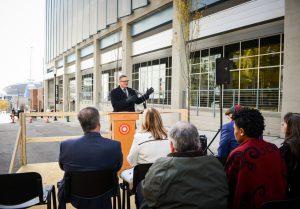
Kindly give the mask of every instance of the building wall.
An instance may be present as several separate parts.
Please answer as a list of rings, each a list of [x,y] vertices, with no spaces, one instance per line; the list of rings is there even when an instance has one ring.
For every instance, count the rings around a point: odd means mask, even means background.
[[[117,85],[117,78],[121,73],[127,75],[132,82],[128,85],[142,92],[148,87],[156,85],[155,92],[148,102],[152,106],[164,108],[186,108],[186,68],[183,51],[182,35],[176,11],[173,7],[172,0],[148,1],[132,1],[133,14],[128,10],[131,1],[121,1],[121,7],[117,8],[117,1],[99,0],[86,1],[82,0],[69,1],[47,0],[46,19],[46,52],[47,62],[44,77],[47,84],[47,92],[45,89],[45,106],[54,106],[54,72],[58,80],[63,80],[64,96],[62,100],[63,104],[57,106],[58,110],[66,109],[78,111],[82,107],[93,105],[104,111],[112,111],[108,92]],[[216,1],[211,5],[207,5],[199,22],[195,21],[191,23],[191,28],[196,25],[200,29],[191,37],[192,51],[199,51],[218,46],[224,47],[232,43],[241,43],[257,39],[260,47],[262,38],[277,35],[282,39],[280,43],[281,49],[276,55],[280,53],[279,74],[277,92],[278,97],[276,109],[262,109],[267,123],[265,134],[274,135],[280,135],[280,124],[282,112],[297,110],[300,98],[295,97],[296,83],[299,77],[297,63],[300,39],[297,24],[299,1],[271,0],[235,0],[233,1]],[[197,103],[192,106],[191,121],[204,130],[217,130],[219,118],[216,106],[216,99],[204,106]],[[214,77],[215,69],[213,59],[209,67]],[[99,5],[107,4],[108,10],[103,10]],[[214,88],[212,92],[214,96],[218,90]],[[261,108],[256,101],[254,107]],[[94,18],[97,13],[98,17],[96,23]],[[257,60],[261,59],[258,51]],[[239,103],[240,99],[232,102]],[[261,71],[259,63],[257,69]],[[73,9],[68,8],[71,4]],[[293,91],[289,91],[292,87]]]
[[[44,103],[43,103],[44,98],[43,94],[44,96],[44,90],[43,88],[40,88],[36,89],[31,89],[30,92],[30,111],[42,112],[42,110],[44,107]]]

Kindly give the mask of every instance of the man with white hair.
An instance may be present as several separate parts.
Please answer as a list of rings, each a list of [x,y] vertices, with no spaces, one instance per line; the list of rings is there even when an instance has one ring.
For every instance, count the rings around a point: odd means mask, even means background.
[[[168,136],[170,143],[171,153],[166,157],[158,159],[150,168],[141,186],[142,194],[144,198],[141,208],[156,208],[165,209],[178,208],[176,209],[203,208],[210,209],[214,208],[218,209],[227,208],[228,188],[225,173],[221,164],[214,156],[204,156],[202,151],[197,128],[190,123],[179,121],[170,130]]]

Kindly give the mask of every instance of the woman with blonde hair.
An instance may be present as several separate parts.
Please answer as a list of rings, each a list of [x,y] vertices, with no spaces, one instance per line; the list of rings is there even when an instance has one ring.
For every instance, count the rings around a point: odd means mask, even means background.
[[[132,166],[139,164],[152,163],[159,158],[167,156],[170,153],[169,142],[167,139],[167,131],[164,127],[160,113],[154,108],[149,108],[144,111],[143,116],[143,120],[141,125],[141,129],[134,135],[134,139],[128,156],[127,157],[128,162]]]

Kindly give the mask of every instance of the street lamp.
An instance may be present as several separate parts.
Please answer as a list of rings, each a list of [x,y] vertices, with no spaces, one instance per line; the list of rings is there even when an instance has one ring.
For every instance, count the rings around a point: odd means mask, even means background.
[[[56,112],[56,105],[59,99],[58,96],[58,86],[56,84],[56,74],[57,72],[55,67],[54,72],[54,94],[55,98],[53,99],[55,99],[54,104],[54,112]],[[54,121],[57,121],[57,117],[55,115],[54,117]]]

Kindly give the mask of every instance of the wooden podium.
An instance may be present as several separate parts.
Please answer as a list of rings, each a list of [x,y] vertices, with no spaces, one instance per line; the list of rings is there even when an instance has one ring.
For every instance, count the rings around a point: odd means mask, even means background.
[[[136,126],[136,120],[139,119],[139,113],[137,112],[111,112],[110,115],[110,119],[112,126],[112,139],[120,141],[121,143],[123,155],[123,165],[121,169],[122,170],[130,166],[128,162],[127,161],[127,157],[129,153],[132,143],[135,132]]]

